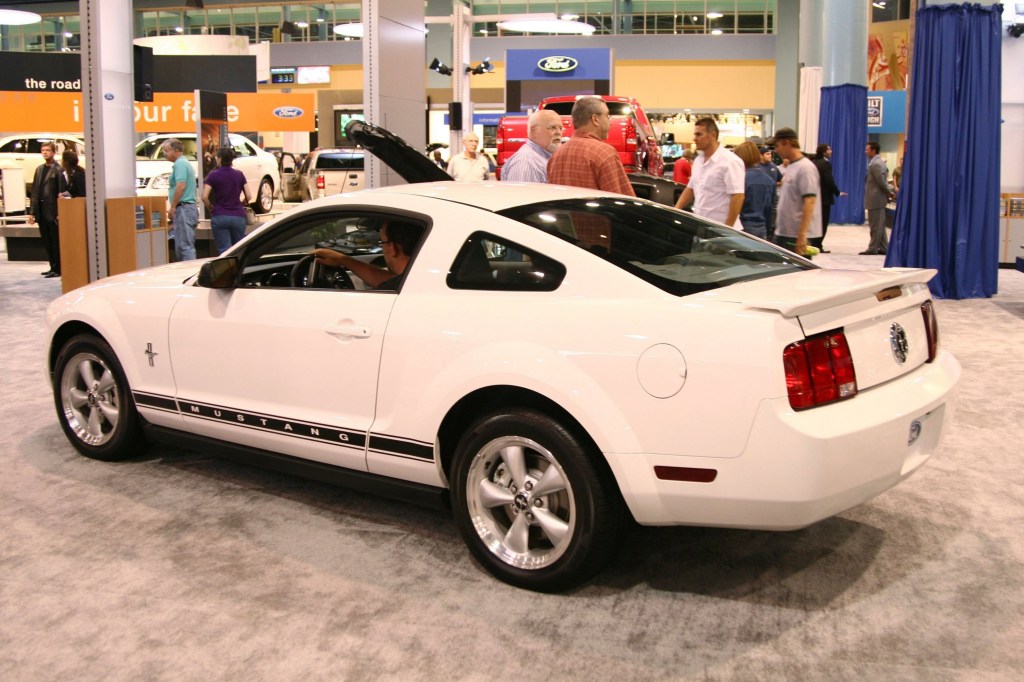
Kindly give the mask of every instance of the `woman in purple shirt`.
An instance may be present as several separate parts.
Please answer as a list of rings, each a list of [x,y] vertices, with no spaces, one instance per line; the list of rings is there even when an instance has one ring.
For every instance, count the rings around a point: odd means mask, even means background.
[[[244,174],[240,171],[232,167],[234,152],[229,146],[219,150],[220,165],[206,176],[203,197],[203,202],[211,219],[211,225],[218,256],[244,237],[246,230],[246,216],[245,207],[251,200]],[[244,195],[245,205],[239,198]]]

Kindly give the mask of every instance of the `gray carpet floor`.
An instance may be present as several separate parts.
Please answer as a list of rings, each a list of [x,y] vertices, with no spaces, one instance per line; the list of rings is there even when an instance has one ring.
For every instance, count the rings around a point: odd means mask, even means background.
[[[142,460],[109,465],[79,457],[61,434],[43,366],[45,305],[59,295],[59,281],[40,278],[42,263],[9,262],[0,253],[0,374],[6,401],[0,413],[0,680],[88,680],[1024,680],[1024,273],[999,271],[999,295],[989,300],[938,301],[943,346],[955,352],[964,368],[959,407],[941,452],[910,480],[866,504],[799,532],[776,533],[690,528],[637,528],[611,569],[575,592],[542,596],[509,587],[487,576],[468,556],[448,515],[157,446]],[[828,267],[878,268],[883,258],[854,255],[868,244],[866,227],[831,227],[822,264]]]

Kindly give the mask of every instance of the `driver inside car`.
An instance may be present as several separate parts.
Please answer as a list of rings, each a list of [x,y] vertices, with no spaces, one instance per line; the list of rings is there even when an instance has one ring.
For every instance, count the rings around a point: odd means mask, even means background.
[[[319,248],[312,252],[318,265],[346,268],[375,290],[395,290],[410,261],[413,252],[422,235],[423,230],[421,225],[388,221],[381,228],[379,241],[387,268],[382,268],[331,249]]]

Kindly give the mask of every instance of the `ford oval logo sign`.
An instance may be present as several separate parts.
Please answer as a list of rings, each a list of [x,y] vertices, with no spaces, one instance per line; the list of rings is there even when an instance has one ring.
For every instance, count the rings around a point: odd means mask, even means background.
[[[288,106],[280,107],[273,110],[273,115],[280,118],[295,118],[300,117],[304,114],[304,110],[298,107]]]
[[[538,61],[537,65],[542,71],[558,73],[573,71],[578,65],[578,60],[574,58],[566,56],[549,56]]]

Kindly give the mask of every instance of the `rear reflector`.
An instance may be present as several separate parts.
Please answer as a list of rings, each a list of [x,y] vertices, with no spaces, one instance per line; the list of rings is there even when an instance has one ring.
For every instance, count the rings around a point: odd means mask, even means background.
[[[663,480],[709,483],[714,481],[717,476],[717,470],[711,469],[682,467],[662,466],[655,466],[654,468],[657,478]]]
[[[793,409],[800,410],[851,398],[858,392],[852,357],[843,331],[833,331],[809,337],[802,341],[791,344],[784,350],[783,357],[789,401]]]
[[[926,332],[928,349],[928,358],[927,362],[932,362],[936,358],[939,345],[939,336],[938,325],[932,301],[928,300],[921,305],[921,309],[924,319],[924,323]]]

